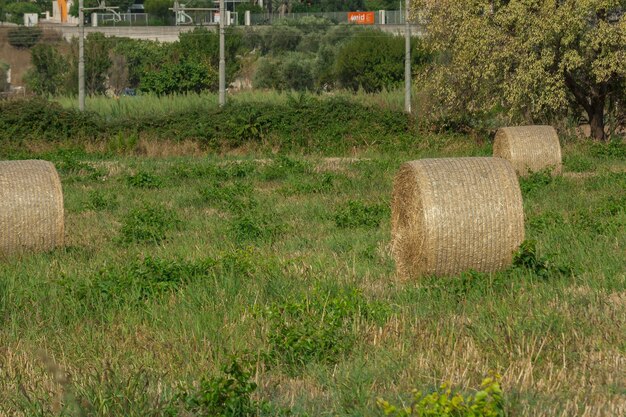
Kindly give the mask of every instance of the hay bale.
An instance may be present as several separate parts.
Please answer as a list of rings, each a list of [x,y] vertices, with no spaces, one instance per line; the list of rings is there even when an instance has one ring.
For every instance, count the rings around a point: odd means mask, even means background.
[[[560,174],[562,168],[561,149],[557,132],[552,126],[521,126],[517,127],[507,127],[499,129],[496,134],[493,149],[493,156],[506,159],[510,161],[519,175],[524,175],[546,169],[551,169],[554,175]]]
[[[64,217],[62,189],[59,177],[52,163],[38,160],[27,160],[23,161],[0,161],[0,257],[30,251],[47,251],[63,245],[64,235]]]
[[[392,250],[400,277],[407,278],[428,275],[451,275],[470,270],[485,272],[497,271],[511,264],[513,254],[524,239],[524,222],[521,192],[516,174],[511,164],[502,158],[450,158],[417,160],[403,164],[394,180],[392,204]]]

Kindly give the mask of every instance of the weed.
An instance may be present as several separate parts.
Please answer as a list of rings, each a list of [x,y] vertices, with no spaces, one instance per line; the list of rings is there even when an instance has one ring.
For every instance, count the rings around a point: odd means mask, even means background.
[[[149,173],[145,172],[139,172],[134,175],[130,175],[126,177],[126,182],[129,186],[138,188],[155,189],[163,187],[163,181],[159,177]]]
[[[89,210],[99,211],[103,210],[114,209],[118,207],[118,203],[117,198],[113,195],[107,194],[100,190],[92,190],[88,195],[87,201],[85,203],[85,208]]]
[[[474,394],[463,395],[460,391],[453,394],[449,384],[443,384],[434,392],[426,394],[414,389],[410,406],[396,406],[382,399],[377,400],[378,407],[384,412],[385,416],[400,417],[419,417],[423,416],[444,417],[505,417],[503,392],[500,386],[500,376],[495,374],[484,379],[479,390]]]
[[[284,155],[279,155],[269,164],[262,170],[262,178],[267,181],[282,180],[286,178],[290,174],[301,174],[309,171],[310,167],[305,163],[288,157]]]
[[[567,266],[561,266],[554,264],[549,257],[541,257],[536,247],[536,241],[532,240],[525,240],[520,246],[514,255],[513,262],[513,266],[527,271],[540,278],[545,279],[555,276],[562,275],[571,275],[573,272],[571,268]]]
[[[529,195],[533,194],[542,189],[553,182],[554,178],[551,173],[551,169],[544,170],[530,173],[527,177],[521,177],[519,181],[521,190],[523,195]]]
[[[319,362],[329,364],[336,363],[342,356],[349,354],[357,339],[356,327],[361,320],[370,320],[381,321],[387,316],[387,310],[381,305],[369,302],[357,290],[341,291],[335,295],[318,291],[308,296],[288,299],[268,306],[256,313],[260,318],[267,322],[268,329],[267,338],[270,350],[266,353],[266,360],[271,364],[281,363],[287,366],[291,372],[297,372],[300,367],[312,362]]]
[[[549,229],[554,227],[558,227],[564,224],[564,220],[563,216],[559,213],[554,211],[546,211],[535,216],[529,217],[527,223],[529,228],[535,230],[539,232],[543,232]]]
[[[253,195],[253,187],[249,184],[241,182],[237,182],[229,184],[215,182],[211,185],[205,187],[200,190],[200,201],[215,207],[224,208],[236,213],[244,213],[254,209],[259,205]]]
[[[569,171],[574,172],[584,172],[593,170],[595,168],[595,164],[591,160],[584,156],[574,155],[569,157],[565,158],[564,163],[565,168]]]
[[[90,280],[82,284],[78,284],[73,280],[61,280],[60,284],[76,298],[91,310],[95,306],[105,306],[109,308],[116,305],[124,305],[140,303],[150,300],[156,300],[165,295],[175,292],[192,280],[208,276],[212,273],[217,263],[210,259],[193,262],[187,262],[148,256],[142,260],[133,262],[128,265],[107,267],[95,273]]]
[[[246,178],[251,176],[257,172],[257,163],[250,161],[243,161],[241,162],[237,162],[231,163],[225,166],[220,168],[216,173],[217,178],[226,180],[227,179],[239,179]]]
[[[253,395],[257,388],[257,384],[251,380],[252,374],[250,365],[239,363],[236,359],[232,359],[229,364],[223,367],[221,375],[201,380],[198,387],[183,389],[173,398],[167,414],[172,417],[180,415],[190,415],[220,417],[257,417],[261,409],[266,408],[267,404],[253,399]]]
[[[319,194],[332,191],[334,187],[335,175],[329,173],[325,173],[322,175],[292,181],[281,190],[282,193],[287,195],[294,194]]]
[[[619,139],[615,139],[605,143],[594,143],[591,148],[591,154],[595,156],[601,157],[614,158],[626,158],[626,142]]]
[[[284,226],[278,221],[276,217],[268,213],[255,211],[243,212],[238,213],[232,220],[230,224],[230,229],[236,241],[240,242],[244,242],[252,240],[257,240],[267,242],[272,242],[282,233]]]
[[[80,151],[74,150],[60,150],[53,155],[49,155],[49,158],[53,161],[56,168],[62,176],[66,176],[72,182],[80,180],[100,180],[105,174],[104,170],[98,169],[79,159],[82,154]]]
[[[134,151],[137,147],[139,140],[139,136],[137,132],[126,134],[123,132],[119,131],[116,135],[112,136],[107,143],[107,151],[114,154],[125,154]]]
[[[165,239],[167,231],[174,229],[180,224],[180,220],[174,211],[168,209],[161,205],[153,205],[147,204],[142,207],[131,210],[122,220],[121,237],[121,242],[126,243],[141,243],[145,242],[152,243],[159,243]]]
[[[388,207],[380,204],[371,205],[367,205],[360,201],[350,200],[347,205],[336,210],[334,217],[336,226],[340,228],[349,228],[362,227],[375,228],[379,226],[382,219],[389,211]]]

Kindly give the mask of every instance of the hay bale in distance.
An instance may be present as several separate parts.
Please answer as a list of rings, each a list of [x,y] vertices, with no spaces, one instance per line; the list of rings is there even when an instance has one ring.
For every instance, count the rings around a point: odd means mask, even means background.
[[[426,159],[408,162],[402,165],[394,180],[392,203],[392,249],[396,262],[398,273],[402,278],[410,278],[426,275],[452,275],[471,270],[482,272],[493,272],[504,268],[511,264],[513,254],[524,239],[524,222],[521,192],[516,174],[511,164],[503,158],[454,158]]]
[[[0,257],[31,251],[47,251],[63,245],[64,237],[64,218],[63,197],[60,179],[53,164],[47,161],[35,160],[24,160],[22,161],[0,161]]]
[[[517,173],[523,176],[533,172],[541,171],[545,169],[551,169],[554,175],[560,174],[562,168],[561,149],[557,132],[552,126],[538,126],[505,127],[498,130],[495,137],[493,149],[493,156],[509,160],[513,165]]]

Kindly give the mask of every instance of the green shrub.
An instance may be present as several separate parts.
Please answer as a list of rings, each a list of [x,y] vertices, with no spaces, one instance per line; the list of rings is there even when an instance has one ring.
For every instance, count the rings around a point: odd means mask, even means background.
[[[40,98],[30,99],[0,100],[0,141],[20,141],[25,139],[58,141],[65,140],[73,140],[83,138],[94,138],[100,135],[102,128],[100,121],[95,114],[71,109],[63,109],[59,105]]]
[[[336,226],[340,228],[349,228],[362,227],[375,228],[379,226],[382,219],[388,211],[387,207],[379,204],[373,205],[367,205],[360,201],[350,200],[347,205],[338,209],[335,214],[334,218]]]
[[[503,392],[500,386],[500,376],[496,374],[484,379],[479,390],[474,394],[463,395],[459,392],[453,393],[448,384],[443,384],[434,392],[427,394],[414,390],[410,405],[404,405],[396,406],[382,399],[378,399],[377,404],[386,416],[397,417],[420,417],[424,416],[443,417],[505,417]]]
[[[217,83],[218,79],[217,72],[209,63],[188,60],[180,62],[165,63],[157,69],[146,71],[141,79],[140,87],[143,91],[150,92],[160,95],[189,92],[215,91],[217,88]]]
[[[121,235],[121,242],[126,243],[159,243],[166,239],[166,234],[169,230],[174,229],[179,225],[180,221],[175,212],[160,205],[149,205],[147,204],[142,207],[131,210],[122,220]]]

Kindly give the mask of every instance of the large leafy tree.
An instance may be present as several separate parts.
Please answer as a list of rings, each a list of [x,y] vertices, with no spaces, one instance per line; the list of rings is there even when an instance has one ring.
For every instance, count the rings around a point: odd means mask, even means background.
[[[614,104],[622,101],[626,90],[626,0],[419,0],[413,4],[413,12],[425,25],[427,44],[437,57],[436,62],[425,78],[443,111],[471,114],[481,113],[504,107],[512,118],[546,122],[556,116],[586,114],[590,123],[592,136],[600,140],[604,139],[605,112]]]

